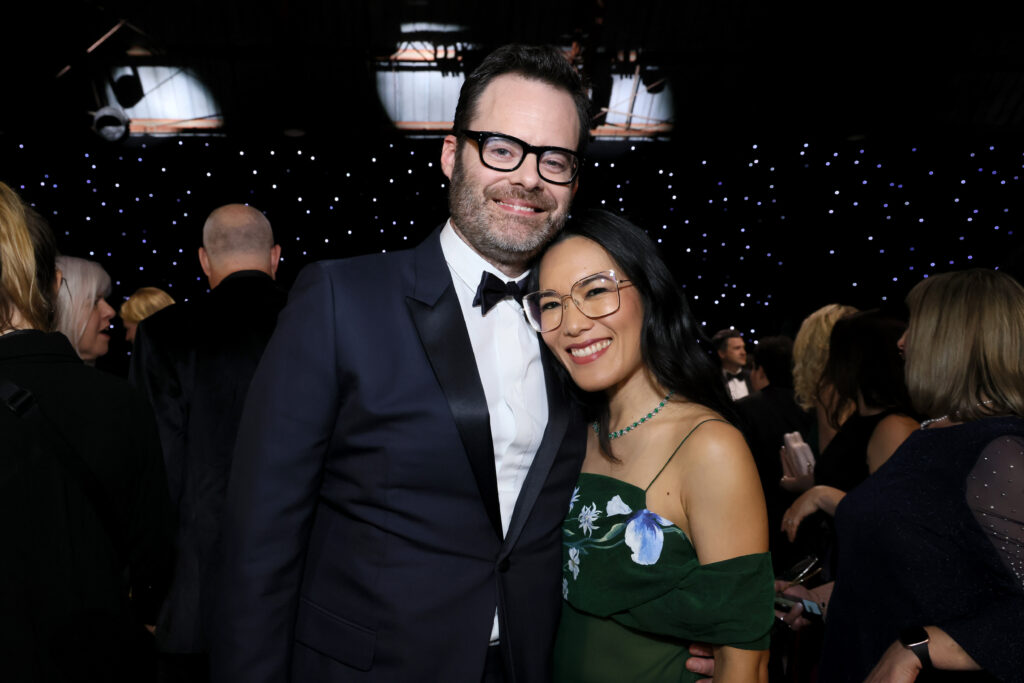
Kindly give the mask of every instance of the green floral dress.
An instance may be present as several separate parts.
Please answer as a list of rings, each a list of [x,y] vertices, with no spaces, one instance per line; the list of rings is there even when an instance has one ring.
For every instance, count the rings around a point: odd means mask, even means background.
[[[687,645],[691,640],[746,649],[767,649],[773,620],[773,577],[769,553],[759,553],[701,566],[691,542],[680,528],[646,508],[646,490],[599,474],[582,473],[574,491],[564,525],[563,608],[554,657],[554,680],[559,683],[613,681],[650,682],[699,680],[699,676],[686,671]]]

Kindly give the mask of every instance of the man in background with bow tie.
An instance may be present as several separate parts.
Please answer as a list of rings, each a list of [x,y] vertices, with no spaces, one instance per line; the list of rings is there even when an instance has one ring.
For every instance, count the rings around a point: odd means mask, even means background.
[[[589,131],[588,101],[576,69],[554,48],[506,46],[489,55],[462,86],[452,134],[444,138],[440,165],[450,181],[450,219],[414,250],[309,265],[300,275],[251,386],[237,446],[225,514],[225,576],[212,672],[217,681],[510,681],[545,682],[560,605],[561,526],[585,447],[585,426],[564,395],[517,301],[531,261],[565,223]]]
[[[712,346],[716,349],[721,365],[723,381],[727,391],[734,401],[748,396],[755,390],[751,383],[750,372],[746,367],[747,355],[745,343],[740,332],[731,328],[718,331],[711,339]]]

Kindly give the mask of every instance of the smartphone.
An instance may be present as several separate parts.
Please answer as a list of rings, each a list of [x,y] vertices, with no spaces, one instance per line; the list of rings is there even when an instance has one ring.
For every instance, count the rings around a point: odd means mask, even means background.
[[[819,559],[816,555],[809,555],[795,564],[780,576],[779,579],[789,582],[801,582],[810,573],[818,567]]]
[[[798,603],[803,606],[803,612],[802,616],[812,621],[823,621],[823,613],[821,607],[818,603],[792,595],[784,594],[776,594],[774,603],[775,609],[781,612],[788,612]]]

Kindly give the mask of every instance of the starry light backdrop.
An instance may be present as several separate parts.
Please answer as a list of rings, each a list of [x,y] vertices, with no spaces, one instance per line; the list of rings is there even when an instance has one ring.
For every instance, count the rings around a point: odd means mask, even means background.
[[[678,141],[597,142],[590,146],[575,207],[601,207],[624,214],[649,231],[689,296],[692,308],[709,333],[733,325],[751,339],[778,333],[793,334],[804,316],[821,305],[836,301],[864,308],[900,304],[911,286],[929,274],[974,266],[1019,268],[1024,145],[968,141],[856,140],[797,140],[693,149]],[[207,291],[196,257],[204,219],[211,209],[228,202],[250,203],[268,214],[284,252],[279,278],[287,286],[304,264],[317,260],[412,247],[447,217],[447,181],[439,167],[440,139],[397,137],[346,148],[299,139],[245,142],[227,138],[149,138],[114,146],[91,140],[57,146],[18,140],[0,135],[0,176],[51,221],[62,252],[99,261],[115,281],[110,301],[115,308],[139,286],[156,285],[182,301]]]

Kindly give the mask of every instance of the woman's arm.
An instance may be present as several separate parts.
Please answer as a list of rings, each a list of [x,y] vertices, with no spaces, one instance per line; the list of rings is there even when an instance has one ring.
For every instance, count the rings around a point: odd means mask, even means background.
[[[922,664],[915,654],[898,642],[894,642],[887,650],[864,683],[897,683],[915,681],[922,668]],[[946,632],[935,626],[924,627],[929,636],[928,651],[933,667],[940,670],[963,671],[976,671],[982,668]]]
[[[713,650],[715,663],[713,681],[717,683],[728,681],[741,681],[745,683],[768,683],[768,675],[767,666],[769,655],[768,650],[747,650],[726,646],[715,646]]]
[[[895,451],[906,439],[911,433],[919,428],[918,423],[906,415],[895,414],[885,417],[875,428],[868,443],[867,452],[867,463],[869,471],[872,474],[883,464],[888,460]]]
[[[767,518],[762,490],[753,459],[739,432],[729,425],[715,422],[705,425],[691,437],[685,467],[679,470],[682,501],[692,540],[701,564],[708,564],[740,556],[766,552],[768,548]],[[767,680],[767,652],[720,645],[714,647],[716,683]]]
[[[794,541],[799,526],[805,518],[820,510],[834,517],[835,510],[840,501],[845,497],[846,493],[839,489],[823,485],[818,485],[811,488],[801,495],[786,511],[783,516],[782,529],[790,542]]]
[[[701,564],[708,564],[744,555],[766,552],[768,548],[767,517],[763,493],[754,461],[740,432],[730,425],[719,422],[709,422],[695,432],[685,446],[687,450],[686,464],[677,471],[681,503],[688,523],[691,538]]]

